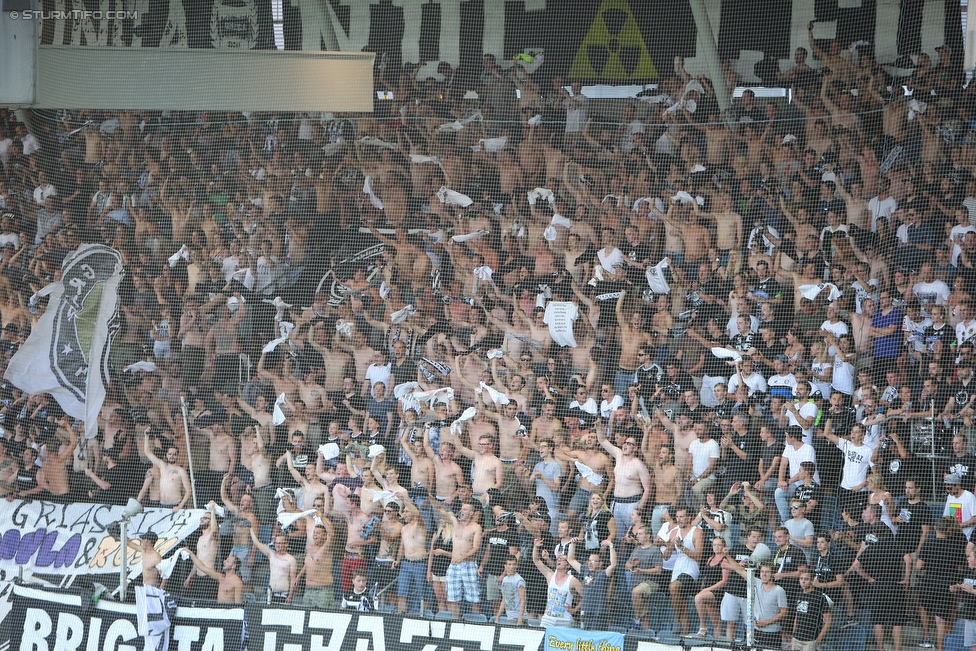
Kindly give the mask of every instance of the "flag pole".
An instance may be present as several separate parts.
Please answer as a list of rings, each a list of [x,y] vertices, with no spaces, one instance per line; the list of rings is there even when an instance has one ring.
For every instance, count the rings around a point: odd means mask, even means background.
[[[180,398],[181,413],[183,422],[188,460],[188,470],[190,479],[192,498],[192,506],[195,510],[197,506],[196,486],[194,475],[194,468],[192,458],[192,447],[189,433],[188,420],[188,404],[183,394]]]

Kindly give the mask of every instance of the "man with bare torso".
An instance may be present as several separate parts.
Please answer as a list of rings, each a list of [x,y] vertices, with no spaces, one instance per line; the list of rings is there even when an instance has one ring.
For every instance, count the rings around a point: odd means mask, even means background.
[[[201,534],[198,539],[196,556],[200,563],[195,563],[194,571],[191,571],[184,582],[183,587],[188,590],[197,582],[198,577],[206,577],[211,576],[200,566],[213,570],[220,544],[220,535],[217,523],[215,509],[215,502],[211,501],[208,505],[209,513],[201,518],[200,525]],[[207,586],[198,586],[197,592],[209,599],[213,598]]]
[[[147,457],[150,461],[159,471],[159,480],[160,508],[170,508],[174,513],[185,507],[192,494],[190,482],[186,470],[177,463],[179,451],[175,444],[168,444],[166,451],[166,461],[160,460],[153,452],[149,437],[150,427],[144,431],[144,446]]]
[[[222,565],[223,572],[215,571],[210,563],[206,563],[186,547],[182,549],[188,553],[196,571],[217,581],[218,586],[215,600],[219,603],[243,603],[243,582],[238,573],[241,563],[240,559],[233,555],[228,555]]]
[[[518,409],[518,404],[513,401],[502,407],[502,413],[483,411],[483,404],[479,402],[478,409],[489,419],[498,423],[499,445],[499,456],[504,468],[504,485],[506,489],[512,485],[515,480],[514,470],[516,464],[522,456],[522,443],[524,431],[522,424],[516,416]]]
[[[435,490],[434,494],[437,500],[447,505],[456,498],[458,486],[465,484],[462,468],[454,461],[455,445],[446,441],[441,441],[439,454],[435,454],[429,442],[429,431],[425,427],[424,436],[424,446],[427,456],[433,463],[435,470]]]
[[[473,612],[480,613],[480,583],[475,558],[481,553],[483,530],[478,522],[480,511],[472,502],[466,502],[461,506],[457,516],[439,505],[435,506],[440,516],[448,520],[454,528],[453,548],[446,576],[448,608],[456,618],[460,612],[460,602],[462,598],[469,603]]]
[[[491,488],[502,489],[505,477],[504,466],[501,461],[494,453],[495,440],[489,435],[482,435],[477,440],[477,450],[468,449],[460,441],[460,437],[454,437],[454,444],[460,453],[472,460],[472,480],[471,485],[474,496],[479,497]]]
[[[340,583],[343,595],[351,589],[353,574],[357,571],[365,571],[367,567],[366,556],[366,548],[378,540],[375,534],[368,537],[363,537],[363,528],[369,518],[360,507],[360,495],[350,494],[342,500],[342,516],[346,519],[348,533],[344,557],[341,564]],[[335,499],[336,509],[340,509],[340,501]],[[336,489],[343,485],[339,484]]]
[[[296,577],[292,590],[294,592],[301,578],[305,577],[305,589],[302,601],[303,606],[330,609],[335,609],[335,604],[332,543],[335,537],[333,523],[324,515],[307,515],[306,520],[306,550],[303,567]],[[316,510],[324,506],[324,498],[319,496],[311,503]]]
[[[611,461],[605,454],[598,449],[598,436],[592,431],[585,434],[582,439],[583,450],[571,450],[567,447],[559,448],[555,451],[555,457],[559,460],[581,464],[585,468],[576,467],[580,472],[580,479],[577,490],[573,497],[567,510],[570,521],[574,521],[578,514],[584,512],[590,500],[590,493],[597,491],[602,491],[606,489],[611,467]]]
[[[144,533],[136,540],[131,540],[127,541],[129,548],[140,553],[141,557],[143,585],[159,587],[161,576],[157,567],[162,559],[161,555],[156,551],[155,546],[158,540],[158,536],[155,532],[149,531]]]
[[[253,529],[249,532],[254,547],[267,556],[269,562],[268,585],[269,594],[268,603],[272,604],[291,603],[292,595],[292,588],[297,572],[297,560],[288,551],[288,541],[287,536],[280,534],[275,536],[273,549],[259,541]]]
[[[399,570],[397,591],[398,603],[398,612],[407,612],[411,596],[418,601],[425,595],[426,574],[428,549],[427,544],[427,528],[420,512],[412,502],[404,502],[403,519],[404,523],[400,533],[400,545],[395,564]]]
[[[631,522],[630,515],[633,510],[643,510],[650,493],[651,483],[649,470],[637,454],[639,449],[637,440],[632,436],[626,437],[622,448],[618,448],[603,435],[603,421],[598,421],[596,430],[598,442],[615,461],[614,470],[614,497],[612,505],[612,511],[617,522],[626,523]],[[626,526],[618,527],[617,540],[621,539],[626,531]]]
[[[71,462],[78,439],[75,430],[68,425],[68,421],[66,417],[60,421],[56,433],[51,443],[46,444],[46,454],[43,459],[41,467],[37,469],[35,477],[37,486],[21,492],[15,496],[22,498],[37,495],[39,498],[62,502],[69,497],[70,487],[68,469]],[[13,498],[14,494],[7,494],[8,501]]]
[[[636,370],[638,364],[637,353],[643,346],[651,346],[653,341],[649,333],[643,330],[644,318],[639,310],[634,310],[628,320],[624,314],[623,305],[627,290],[622,290],[617,300],[615,310],[619,329],[618,338],[620,352],[614,387],[615,394],[623,396],[627,395],[627,388],[634,381]]]
[[[400,520],[401,502],[389,499],[383,507],[382,518],[377,528],[379,535],[379,544],[370,574],[369,581],[371,585],[378,585],[381,590],[397,579],[396,562],[400,546],[401,531],[404,526]],[[377,597],[377,607],[384,600],[385,594]]]
[[[219,498],[219,487],[224,475],[229,472],[233,472],[236,467],[238,455],[237,442],[228,432],[226,417],[224,419],[214,422],[210,428],[199,430],[209,438],[209,462],[208,471],[204,477],[199,477],[198,490],[198,497],[203,503]]]

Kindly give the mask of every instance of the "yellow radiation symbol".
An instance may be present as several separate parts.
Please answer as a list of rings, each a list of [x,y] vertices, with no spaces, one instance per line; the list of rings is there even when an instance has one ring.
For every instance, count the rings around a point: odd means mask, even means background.
[[[603,0],[596,17],[584,38],[575,56],[569,73],[569,77],[579,79],[636,80],[659,77],[635,18],[627,0]]]

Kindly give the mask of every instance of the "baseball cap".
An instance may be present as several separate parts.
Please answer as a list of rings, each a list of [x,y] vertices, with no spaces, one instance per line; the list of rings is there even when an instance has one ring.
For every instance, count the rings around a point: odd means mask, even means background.
[[[954,474],[948,474],[944,479],[944,484],[961,484],[961,478]]]

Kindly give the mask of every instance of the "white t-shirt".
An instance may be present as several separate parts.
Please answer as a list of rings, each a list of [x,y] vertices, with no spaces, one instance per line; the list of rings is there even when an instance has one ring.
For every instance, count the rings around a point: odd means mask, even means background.
[[[552,340],[562,347],[578,347],[573,332],[573,325],[579,316],[579,310],[577,305],[571,302],[551,301],[545,307],[544,321],[548,326]]]
[[[948,494],[943,513],[944,516],[953,516],[961,523],[971,519],[976,513],[976,496],[969,491],[965,490],[958,498]],[[963,529],[963,533],[969,539],[975,527],[971,526]]]
[[[803,443],[813,445],[813,438],[814,428],[813,424],[808,428],[802,428],[792,411],[787,410],[786,413],[788,420],[788,424],[801,427],[803,434]],[[798,410],[802,418],[813,418],[815,420],[819,410],[816,404],[808,400],[801,405]]]
[[[915,284],[913,288],[913,293],[919,300],[921,304],[921,311],[923,315],[929,316],[929,307],[933,305],[943,305],[947,300],[950,293],[949,287],[942,281],[937,279],[929,283],[921,282]]]
[[[957,342],[962,343],[968,340],[976,335],[976,317],[968,322],[960,322],[955,328]]]
[[[392,388],[390,384],[391,372],[391,364],[382,365],[371,364],[365,373],[365,379],[370,381],[370,389],[378,382],[383,382],[389,391]]]
[[[788,461],[789,467],[787,479],[794,476],[799,472],[801,463],[805,461],[816,463],[816,454],[812,444],[803,443],[798,449],[794,449],[792,445],[785,444],[782,456]],[[814,481],[820,484],[819,469],[814,473]]]
[[[792,372],[785,375],[772,375],[767,382],[770,396],[781,396],[788,400],[793,398],[797,387],[797,382]]]
[[[855,294],[856,313],[862,314],[862,301],[868,298],[872,298],[877,304],[879,286],[880,286],[879,280],[875,278],[868,279],[868,286],[866,289],[858,280],[850,285]]]
[[[836,323],[831,323],[829,319],[824,321],[820,328],[822,330],[826,330],[832,333],[837,339],[849,333],[849,330],[847,326],[843,321],[839,321]],[[828,354],[832,355],[836,354],[836,349],[831,345],[828,350]]]
[[[721,455],[721,450],[718,442],[713,439],[708,439],[704,441],[696,439],[689,444],[689,455],[691,458],[692,464],[691,475],[696,478],[703,477],[703,473],[708,469],[712,459],[718,459]]]
[[[897,208],[897,202],[894,198],[890,196],[883,200],[876,196],[869,200],[868,204],[868,208],[871,214],[871,233],[877,233],[877,223],[879,218],[884,218],[887,222],[887,226],[890,226],[892,222],[892,216]]]
[[[758,391],[763,392],[768,392],[768,386],[763,376],[754,370],[749,377],[744,377],[743,381],[749,389],[748,395],[751,397]],[[735,374],[730,377],[728,384],[728,391],[730,395],[734,395],[739,385],[739,374]]]
[[[833,390],[843,393],[846,395],[852,395],[854,390],[854,379],[855,369],[854,365],[847,361],[843,360],[841,356],[837,355],[834,359],[831,386]]]
[[[625,264],[625,257],[619,248],[614,247],[608,254],[604,252],[603,248],[597,251],[597,256],[602,267],[612,273],[616,273],[616,268]]]
[[[871,447],[863,444],[859,446],[854,445],[850,440],[841,437],[836,446],[844,453],[845,459],[840,487],[851,491],[856,486],[864,483],[872,465],[871,458],[873,451]]]

